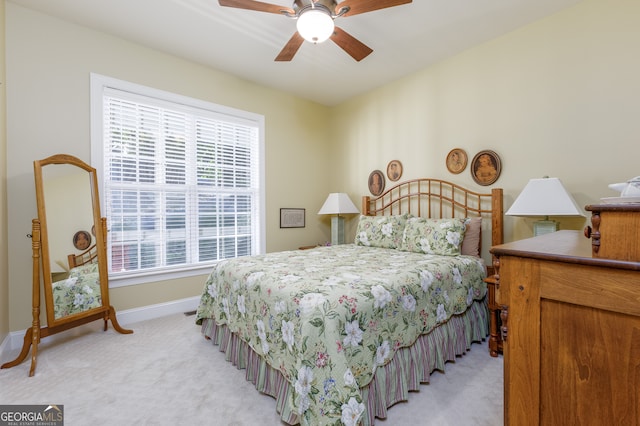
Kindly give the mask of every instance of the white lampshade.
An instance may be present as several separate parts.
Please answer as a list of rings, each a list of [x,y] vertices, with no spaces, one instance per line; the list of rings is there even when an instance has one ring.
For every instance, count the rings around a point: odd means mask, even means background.
[[[541,178],[530,180],[510,208],[505,214],[513,216],[585,216],[573,198],[564,187],[559,178]]]
[[[356,207],[352,202],[349,197],[346,193],[330,193],[328,197],[318,213],[319,214],[350,214],[359,213],[359,211]]]
[[[344,244],[344,218],[339,215],[342,214],[354,214],[359,212],[346,193],[330,193],[318,214],[328,214],[337,215],[332,217],[331,234],[331,245]]]
[[[564,187],[559,178],[542,178],[530,180],[505,215],[514,216],[544,216],[546,220],[534,223],[534,236],[556,231],[558,227],[556,222],[547,220],[549,216],[585,216],[571,195]]]
[[[334,32],[334,21],[327,11],[317,8],[305,10],[297,20],[297,29],[300,35],[306,40],[313,43],[321,43],[327,40]]]

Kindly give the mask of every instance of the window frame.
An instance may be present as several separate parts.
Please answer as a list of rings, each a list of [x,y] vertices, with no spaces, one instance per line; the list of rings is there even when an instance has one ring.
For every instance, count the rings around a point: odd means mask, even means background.
[[[266,253],[265,157],[265,119],[263,115],[245,111],[141,85],[109,77],[91,72],[90,77],[91,154],[91,163],[99,175],[98,184],[100,194],[104,194],[104,147],[103,96],[105,89],[115,89],[157,99],[161,101],[204,110],[216,115],[228,116],[255,124],[258,129],[258,153],[259,157],[258,166],[258,202],[259,206],[256,242],[253,255]],[[185,265],[168,269],[148,271],[140,270],[124,275],[108,276],[111,288],[182,278],[192,276],[207,274],[218,260],[195,265]],[[104,196],[100,200],[102,216],[106,215]]]

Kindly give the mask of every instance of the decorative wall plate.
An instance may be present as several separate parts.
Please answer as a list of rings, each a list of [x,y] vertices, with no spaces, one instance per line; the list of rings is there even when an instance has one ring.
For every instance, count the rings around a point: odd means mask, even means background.
[[[501,162],[498,154],[490,150],[484,150],[477,153],[474,157],[471,164],[471,174],[474,181],[480,185],[487,186],[496,182],[500,175],[501,171]]]
[[[398,160],[394,160],[390,161],[387,167],[387,177],[388,177],[390,181],[398,181],[401,177],[403,172],[403,168],[402,163]]]
[[[385,178],[383,172],[379,170],[375,170],[370,173],[368,180],[368,186],[371,194],[375,196],[379,196],[384,191],[385,183]]]
[[[74,247],[78,250],[85,250],[91,246],[92,238],[89,232],[82,230],[76,232],[73,237],[73,243]]]
[[[468,159],[466,152],[463,149],[457,148],[451,150],[448,154],[446,158],[446,166],[450,173],[458,174],[461,173],[466,168]]]

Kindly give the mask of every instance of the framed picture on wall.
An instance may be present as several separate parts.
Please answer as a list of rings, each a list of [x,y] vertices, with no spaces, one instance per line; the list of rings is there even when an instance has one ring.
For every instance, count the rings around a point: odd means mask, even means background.
[[[379,196],[383,192],[385,185],[385,178],[383,173],[379,170],[375,170],[370,173],[368,180],[368,186],[371,194],[375,196]]]
[[[92,239],[91,235],[86,231],[82,230],[76,232],[73,237],[73,244],[76,249],[82,251],[87,249],[91,245]]]
[[[449,171],[454,174],[458,174],[462,172],[466,168],[468,159],[465,151],[459,148],[451,149],[446,158],[446,166]]]
[[[305,228],[305,208],[280,208],[280,228]]]
[[[501,162],[498,154],[490,150],[484,150],[477,153],[474,157],[471,164],[471,175],[475,182],[484,186],[490,185],[497,181],[501,172]]]
[[[390,181],[398,181],[402,175],[403,171],[403,167],[401,162],[397,160],[394,160],[390,161],[387,167],[387,177],[388,177]]]

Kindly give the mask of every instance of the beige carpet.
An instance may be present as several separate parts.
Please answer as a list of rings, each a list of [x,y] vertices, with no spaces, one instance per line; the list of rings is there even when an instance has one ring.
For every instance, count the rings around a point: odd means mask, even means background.
[[[103,425],[224,425],[230,426],[283,425],[275,411],[275,400],[256,391],[252,384],[244,380],[244,370],[238,370],[224,360],[224,355],[210,342],[203,339],[193,317],[180,314],[128,325],[135,334],[120,335],[111,328],[106,332],[101,331],[101,321],[45,339],[41,342],[36,375],[28,378],[30,358],[18,366],[0,371],[0,404],[63,404],[66,426]],[[375,425],[482,425],[491,426],[502,425],[503,399],[503,359],[490,357],[485,343],[472,345],[472,350],[452,363],[447,364],[445,373],[433,372],[431,383],[422,386],[420,392],[411,393],[409,401],[397,404],[390,409],[387,420],[377,420]]]

